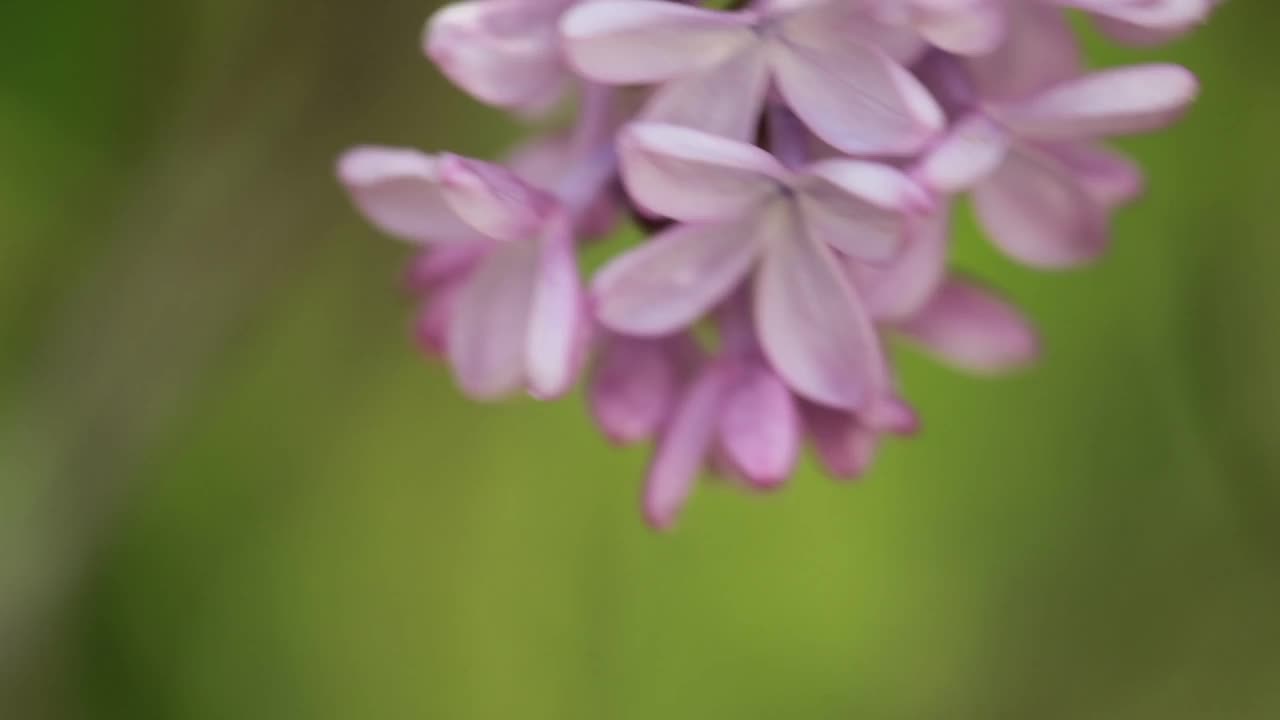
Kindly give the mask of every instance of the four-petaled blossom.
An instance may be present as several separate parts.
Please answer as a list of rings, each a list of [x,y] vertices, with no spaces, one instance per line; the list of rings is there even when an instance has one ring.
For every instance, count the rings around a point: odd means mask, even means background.
[[[582,361],[587,328],[573,242],[573,227],[557,201],[504,168],[452,155],[431,156],[410,150],[367,147],[349,151],[340,162],[339,175],[369,219],[390,234],[420,245],[463,245],[466,249],[449,256],[428,256],[441,262],[452,259],[466,267],[466,279],[449,288],[437,311],[449,317],[423,317],[445,328],[443,347],[464,390],[478,399],[498,398],[524,386],[538,396],[553,397],[570,390]]]
[[[1127,160],[1094,143],[1097,139],[1152,130],[1169,124],[1184,111],[1197,92],[1197,81],[1186,69],[1172,65],[1141,65],[1097,72],[1067,80],[1018,100],[987,101],[956,122],[948,136],[925,156],[918,175],[933,190],[946,194],[970,189],[979,217],[995,243],[1013,258],[1036,267],[1066,267],[1091,260],[1107,247],[1109,210],[1135,196],[1141,190],[1141,175]]]
[[[754,317],[764,350],[772,365],[798,394],[815,402],[851,410],[870,408],[885,391],[886,367],[873,324],[838,261],[836,253],[867,262],[886,262],[897,250],[906,214],[928,210],[930,198],[901,172],[887,165],[844,159],[824,160],[794,172],[759,147],[672,125],[639,122],[630,126],[619,139],[622,175],[631,198],[650,211],[679,222],[650,241],[613,261],[596,276],[594,291],[598,318],[608,329],[628,335],[661,336],[689,326],[737,288],[754,268]]]
[[[672,526],[703,472],[764,492],[787,483],[806,444],[832,477],[852,480],[868,470],[884,437],[916,433],[919,423],[886,349],[901,340],[966,373],[997,374],[1023,367],[1037,357],[1041,343],[1031,323],[995,291],[952,270],[949,261],[951,208],[967,195],[992,241],[1010,257],[1036,268],[1064,268],[1095,259],[1106,247],[1110,212],[1136,198],[1145,183],[1137,165],[1101,144],[1110,138],[1158,129],[1178,118],[1198,93],[1195,76],[1178,66],[1157,63],[1087,72],[1065,11],[1081,11],[1110,38],[1144,44],[1175,38],[1205,21],[1219,0],[756,0],[725,11],[660,0],[466,0],[440,10],[427,24],[424,49],[451,81],[484,103],[527,116],[545,114],[572,90],[579,108],[570,128],[515,151],[504,167],[453,155],[368,147],[351,150],[339,163],[339,175],[359,209],[379,228],[418,247],[406,281],[419,306],[415,334],[429,355],[446,357],[465,393],[490,400],[524,389],[538,398],[565,394],[588,367],[587,399],[596,423],[613,442],[655,444],[641,499],[645,517],[657,529]],[[628,214],[648,237],[597,270],[586,292],[576,259],[580,245],[607,234]]]

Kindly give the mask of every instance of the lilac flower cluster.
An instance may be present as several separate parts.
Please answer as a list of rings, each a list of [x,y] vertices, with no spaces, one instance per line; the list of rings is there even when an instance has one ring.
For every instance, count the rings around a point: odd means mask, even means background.
[[[1175,119],[1197,95],[1196,78],[1184,68],[1166,63],[1086,71],[1065,11],[1085,12],[1102,32],[1125,43],[1152,43],[1176,37],[1203,22],[1216,0],[759,0],[739,9],[719,10],[664,0],[468,0],[441,9],[428,23],[424,49],[445,75],[477,100],[530,118],[545,115],[571,96],[577,99],[576,123],[516,151],[504,166],[453,155],[371,147],[351,149],[339,162],[339,175],[358,207],[378,228],[419,248],[409,279],[421,302],[418,331],[424,349],[447,358],[463,391],[477,399],[496,399],[523,389],[540,398],[561,396],[591,364],[588,396],[597,424],[616,443],[656,442],[642,506],[655,527],[671,525],[704,469],[764,490],[786,482],[806,441],[833,476],[854,479],[867,469],[883,436],[914,433],[917,416],[901,396],[885,348],[886,337],[901,336],[958,368],[990,374],[1023,365],[1037,355],[1037,336],[1020,314],[991,292],[947,270],[949,208],[965,192],[994,245],[1015,260],[1036,268],[1066,268],[1095,259],[1107,246],[1108,215],[1141,192],[1141,171],[1099,141],[1162,127]],[[613,259],[584,287],[577,250],[629,217],[649,233],[648,240]]]

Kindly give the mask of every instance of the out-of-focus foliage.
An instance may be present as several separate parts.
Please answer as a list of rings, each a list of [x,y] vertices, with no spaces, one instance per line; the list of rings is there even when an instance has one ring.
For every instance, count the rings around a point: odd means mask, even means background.
[[[441,369],[420,361],[405,338],[408,310],[394,285],[406,250],[376,236],[347,208],[331,179],[331,162],[342,146],[368,140],[493,154],[518,132],[446,86],[416,51],[426,6],[406,1],[20,2],[4,12],[0,82],[0,718],[781,718],[1275,718],[1280,710],[1280,289],[1275,138],[1280,116],[1274,33],[1280,10],[1269,2],[1228,2],[1208,29],[1167,51],[1202,75],[1204,98],[1178,129],[1130,145],[1152,172],[1148,200],[1119,218],[1115,251],[1094,270],[1050,276],[1014,269],[966,231],[958,252],[965,265],[1032,308],[1049,343],[1045,363],[1018,378],[978,383],[909,357],[905,381],[928,423],[921,439],[896,445],[861,487],[836,486],[807,471],[784,494],[760,499],[726,487],[703,488],[674,537],[652,537],[634,510],[644,453],[611,449],[592,434],[578,402],[477,407],[460,398]]]

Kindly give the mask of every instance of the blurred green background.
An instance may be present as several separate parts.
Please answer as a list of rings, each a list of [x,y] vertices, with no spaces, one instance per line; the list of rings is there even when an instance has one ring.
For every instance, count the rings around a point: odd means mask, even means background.
[[[395,285],[406,250],[372,232],[345,203],[330,174],[341,148],[364,140],[490,155],[513,142],[519,129],[445,85],[417,51],[428,4],[414,1],[66,0],[7,5],[0,48],[0,718],[478,718],[1255,719],[1280,717],[1280,250],[1277,236],[1278,6],[1258,0],[1229,3],[1197,37],[1156,52],[1094,48],[1099,63],[1159,56],[1190,64],[1206,85],[1200,105],[1176,130],[1130,143],[1153,177],[1147,200],[1119,217],[1114,252],[1095,269],[1036,275],[996,257],[963,220],[960,261],[1011,292],[1041,323],[1049,352],[1036,370],[998,382],[962,378],[904,352],[906,385],[928,423],[920,439],[894,444],[865,483],[838,487],[808,467],[784,494],[761,499],[723,487],[703,487],[674,536],[652,536],[635,510],[645,451],[609,449],[593,432],[579,401],[480,407],[461,399],[441,367],[421,361],[407,339],[408,306]]]

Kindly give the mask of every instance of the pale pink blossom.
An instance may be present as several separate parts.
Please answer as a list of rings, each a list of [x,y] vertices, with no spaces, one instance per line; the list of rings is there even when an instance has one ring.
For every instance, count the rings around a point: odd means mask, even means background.
[[[339,163],[339,176],[369,220],[389,233],[422,246],[466,245],[467,251],[453,256],[436,250],[421,263],[437,261],[444,267],[418,269],[419,283],[441,285],[424,312],[419,332],[425,344],[444,350],[463,390],[477,399],[496,399],[523,387],[540,396],[556,396],[570,390],[582,363],[587,324],[574,250],[573,226],[556,199],[500,167],[451,155],[431,156],[411,150],[367,147],[349,151]]]
[[[870,262],[884,262],[895,254],[906,215],[929,208],[929,198],[902,173],[886,165],[850,160],[827,160],[793,172],[758,147],[672,125],[639,122],[627,128],[619,142],[623,178],[630,195],[643,207],[679,223],[607,265],[596,277],[593,290],[598,318],[608,329],[628,335],[661,336],[686,328],[751,277],[754,288],[754,315],[764,352],[778,372],[798,394],[813,401],[852,410],[869,407],[880,399],[887,373],[874,326],[839,265],[837,255]]]
[[[1013,258],[1038,267],[1067,267],[1090,261],[1108,247],[1108,211],[1138,194],[1142,185],[1140,173],[1129,161],[1097,144],[1098,140],[1161,128],[1180,116],[1197,94],[1198,85],[1192,73],[1176,65],[1152,64],[1097,71],[1061,81],[1016,99],[981,100],[954,122],[947,136],[924,156],[916,176],[926,185],[940,194],[970,190],[978,215],[993,241]]]

